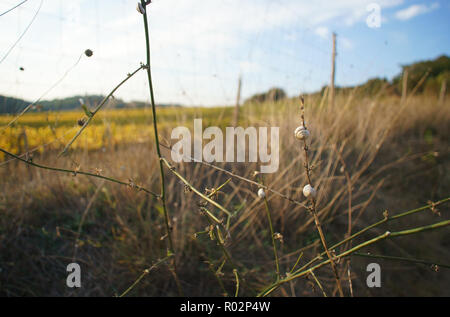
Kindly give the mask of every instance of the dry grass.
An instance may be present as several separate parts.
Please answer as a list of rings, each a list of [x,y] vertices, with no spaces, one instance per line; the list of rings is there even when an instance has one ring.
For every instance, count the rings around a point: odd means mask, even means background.
[[[13,161],[0,167],[0,268],[0,294],[5,295],[93,295],[108,296],[121,293],[131,285],[141,273],[166,255],[164,217],[160,201],[135,189],[84,177],[59,174],[34,168],[17,161]],[[435,97],[415,96],[403,105],[398,97],[356,98],[337,96],[336,105],[333,109],[326,106],[321,98],[306,97],[306,120],[313,137],[309,152],[313,178],[318,189],[317,212],[322,222],[326,238],[330,245],[342,240],[348,230],[348,185],[345,171],[351,178],[353,232],[383,218],[385,208],[393,214],[420,206],[447,197],[450,191],[448,138],[450,130],[450,108],[448,104],[439,106]],[[257,196],[257,186],[234,178],[221,191],[217,200],[236,215],[231,222],[226,245],[243,278],[239,295],[254,295],[275,278],[272,246],[264,204]],[[217,269],[223,256],[220,249],[208,234],[194,234],[204,231],[208,223],[198,210],[199,197],[185,190],[184,184],[172,174],[168,174],[166,182],[167,202],[171,222],[178,274],[186,296],[217,296],[223,293],[220,283],[210,269],[209,262]],[[56,150],[34,155],[34,160],[50,166],[80,167],[89,171],[100,171],[104,175],[135,183],[158,192],[159,174],[154,146],[151,141],[139,144],[121,143],[99,150],[76,149],[68,158],[56,159]],[[304,200],[301,191],[306,182],[301,144],[293,137],[293,131],[300,123],[298,101],[286,100],[278,103],[244,105],[241,114],[240,126],[280,126],[280,167],[277,173],[265,175],[264,181],[269,187],[300,201]],[[424,265],[351,257],[354,295],[448,295],[449,271],[444,269],[436,272]],[[301,251],[300,266],[323,251],[312,218],[304,208],[267,192],[274,229],[284,237],[278,248],[281,274],[290,271]],[[369,248],[372,253],[427,259],[450,263],[448,229],[431,233],[385,241]],[[168,296],[177,295],[177,288],[167,265],[161,264],[142,279],[128,295]],[[231,176],[198,163],[173,164],[197,189],[216,188]],[[311,276],[283,285],[272,296],[322,296],[322,291]],[[82,265],[82,288],[70,291],[65,285],[66,265],[72,261],[78,228],[83,214],[87,214],[81,230],[76,261]],[[436,222],[439,216],[427,211],[420,215],[367,233],[365,240],[386,231]],[[381,264],[383,272],[383,288],[374,290],[365,287],[366,265],[375,261]],[[227,126],[231,122],[230,109],[215,109],[214,115],[204,117],[204,126]],[[225,163],[218,165],[239,175],[252,179],[257,164]],[[328,295],[336,294],[333,275],[329,269],[323,268],[314,273]],[[219,278],[227,292],[234,295],[235,275],[227,262]],[[173,127],[183,125],[192,129],[192,116],[177,115]],[[163,144],[170,141],[169,125],[160,130],[160,139]],[[446,206],[442,206],[440,220],[449,218]],[[344,292],[348,295],[348,282],[343,279]],[[344,271],[346,262],[340,262],[337,270]],[[163,156],[170,159],[169,150],[163,149]],[[348,170],[343,170],[343,160]]]

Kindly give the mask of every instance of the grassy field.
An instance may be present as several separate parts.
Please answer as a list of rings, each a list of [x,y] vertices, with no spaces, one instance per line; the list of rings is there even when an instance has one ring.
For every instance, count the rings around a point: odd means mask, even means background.
[[[114,178],[130,185],[124,186],[104,180],[37,168],[0,154],[0,295],[111,296],[120,295],[144,273],[143,278],[125,295],[174,296],[179,295],[167,256],[164,216],[160,200],[136,189],[135,184],[159,193],[159,170],[154,145],[151,109],[130,110],[102,110],[73,146],[68,156],[57,158],[58,153],[75,133],[83,112],[32,113],[24,115],[16,124],[0,134],[0,148],[29,159],[30,155],[35,163],[90,172]],[[450,103],[441,104],[432,96],[413,96],[402,103],[398,97],[386,96],[352,98],[352,94],[337,96],[335,107],[329,107],[321,97],[306,97],[305,117],[311,133],[310,158],[313,176],[318,189],[317,210],[329,247],[345,238],[350,228],[352,233],[383,219],[385,210],[392,216],[448,197],[450,192],[450,154],[449,150],[450,120]],[[178,276],[185,296],[208,296],[235,295],[236,279],[233,269],[238,267],[240,284],[238,295],[254,296],[276,280],[273,246],[264,202],[257,197],[258,186],[200,163],[172,163],[176,170],[197,188],[206,193],[231,179],[214,199],[234,214],[229,219],[219,210],[208,205],[215,216],[229,220],[224,245],[232,261],[224,255],[216,233],[199,209],[205,203],[171,173],[167,173],[166,190]],[[350,295],[348,272],[352,279],[352,292],[357,296],[449,296],[450,271],[445,266],[436,271],[433,265],[366,257],[354,255],[336,263],[345,294]],[[307,183],[302,148],[292,133],[301,122],[298,100],[287,99],[275,103],[247,104],[241,108],[239,126],[280,126],[280,167],[277,173],[264,175],[263,184],[302,203],[306,203],[301,189]],[[285,277],[297,261],[300,268],[323,250],[313,219],[304,207],[267,191],[267,201],[271,212],[281,275]],[[448,228],[386,240],[363,249],[361,253],[427,260],[431,263],[450,263],[450,233]],[[169,135],[173,127],[185,126],[192,130],[193,118],[203,118],[203,126],[231,126],[233,108],[157,108],[161,144],[174,144]],[[271,296],[308,296],[337,295],[333,272],[325,265],[315,271],[316,282],[310,273],[280,286]],[[449,220],[448,205],[443,205],[375,227],[352,241],[353,246],[388,231],[393,232]],[[253,174],[259,168],[257,163],[217,163],[221,168],[254,181],[262,181]],[[69,290],[65,284],[67,263],[78,262],[82,267],[82,288]],[[382,270],[382,288],[366,287],[366,265],[373,262],[380,263]],[[345,244],[332,250],[338,254],[351,247]],[[13,117],[1,116],[0,123],[4,127]],[[163,147],[162,155],[170,161],[170,151]],[[349,227],[349,208],[352,215]]]

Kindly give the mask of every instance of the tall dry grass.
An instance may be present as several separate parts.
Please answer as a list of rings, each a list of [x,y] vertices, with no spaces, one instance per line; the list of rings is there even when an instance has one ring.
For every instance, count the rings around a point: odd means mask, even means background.
[[[130,183],[127,187],[78,175],[58,174],[13,161],[1,167],[0,233],[1,293],[5,295],[120,295],[144,270],[166,257],[166,238],[164,212],[160,200],[130,186],[137,184],[158,193],[159,169],[153,142],[141,144],[124,144],[98,151],[75,151],[66,159],[57,159],[54,151],[35,156],[34,160],[49,165],[101,173]],[[383,211],[387,209],[390,215],[421,206],[448,196],[450,184],[448,173],[449,161],[448,142],[450,115],[448,104],[440,105],[433,96],[415,96],[402,104],[397,97],[356,98],[337,96],[334,108],[327,106],[322,97],[306,97],[305,117],[311,133],[310,162],[317,190],[317,212],[329,246],[341,240],[349,233],[349,209],[351,209],[351,232],[355,232],[383,218]],[[214,199],[234,214],[223,243],[238,268],[241,281],[239,295],[255,295],[276,279],[272,242],[263,201],[256,195],[258,186],[199,163],[170,164],[196,188],[202,190],[216,188],[231,178]],[[178,276],[185,295],[195,296],[235,294],[236,276],[217,242],[211,240],[210,224],[198,209],[204,203],[174,175],[166,173],[166,198]],[[275,103],[243,105],[239,122],[241,126],[280,126],[280,167],[277,173],[264,175],[264,183],[272,189],[303,203],[302,188],[307,183],[301,144],[293,136],[293,132],[300,123],[298,100],[286,100]],[[448,295],[449,274],[444,268],[437,272],[424,265],[356,257],[351,257],[352,292],[356,295]],[[304,207],[266,191],[277,241],[280,272],[284,277],[301,255],[298,266],[305,264],[323,250],[312,218]],[[370,253],[427,259],[449,263],[448,231],[443,229],[435,232],[385,241],[369,247]],[[271,296],[337,295],[332,271],[324,267],[307,276],[282,284]],[[171,296],[179,293],[167,262],[162,262],[137,283],[127,295]],[[444,206],[440,207],[440,216],[429,211],[405,220],[375,228],[355,241],[353,245],[382,233],[449,219]],[[75,291],[65,288],[66,265],[71,262],[76,247],[76,259],[83,267],[83,287]],[[383,288],[371,290],[365,286],[366,264],[375,261],[382,263]],[[257,181],[253,174],[258,164],[240,163],[222,163],[217,165],[235,174]],[[226,126],[232,121],[227,108],[224,115],[204,118],[204,125]],[[347,260],[337,262],[346,296],[350,294],[347,273]],[[169,145],[171,128],[160,130],[160,143]],[[180,115],[173,125],[192,127],[193,122]],[[163,147],[161,154],[170,161],[170,151]],[[332,251],[338,253],[346,249],[342,246]]]

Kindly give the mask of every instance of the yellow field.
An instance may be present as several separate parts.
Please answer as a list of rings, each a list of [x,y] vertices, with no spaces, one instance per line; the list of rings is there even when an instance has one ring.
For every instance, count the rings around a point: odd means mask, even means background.
[[[58,112],[28,113],[23,116],[11,127],[0,134],[0,148],[17,153],[29,151],[42,152],[48,150],[60,149],[62,144],[67,144],[80,127],[77,123],[80,119],[86,119],[82,111],[71,111],[69,112]],[[101,111],[71,147],[79,149],[95,150],[107,146],[116,146],[120,144],[137,144],[153,139],[153,130],[151,109],[124,109]],[[181,112],[179,108],[165,108],[159,110],[159,128],[163,131],[167,128],[183,123],[194,117],[205,117],[218,120],[233,109],[221,108],[185,108]],[[3,114],[0,118],[0,126],[6,126],[15,116]]]

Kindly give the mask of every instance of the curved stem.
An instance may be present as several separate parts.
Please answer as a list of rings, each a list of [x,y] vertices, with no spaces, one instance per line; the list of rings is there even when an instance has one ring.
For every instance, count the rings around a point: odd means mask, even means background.
[[[380,225],[391,221],[397,219],[417,213],[450,201],[450,197],[449,197],[422,207],[411,210],[389,217],[383,219],[366,227],[354,234],[331,246],[331,249],[334,249],[352,240],[373,228],[380,226]],[[296,273],[308,267],[313,263],[318,260],[326,254],[323,252],[317,256],[304,265],[295,272]]]
[[[432,230],[444,227],[450,225],[450,220],[446,220],[441,222],[430,225],[414,228],[392,233],[388,231],[383,234],[376,237],[370,240],[364,242],[336,256],[335,259],[339,259],[348,256],[365,247],[373,244],[385,239],[390,238],[404,236],[418,233]],[[306,270],[303,270],[295,274],[290,275],[283,279],[267,287],[263,291],[258,294],[258,296],[267,296],[283,284],[290,281],[303,276],[310,273],[310,271],[315,270],[327,264],[331,263],[331,259],[328,259]]]
[[[147,8],[143,15],[143,19],[145,32],[146,42],[146,54],[147,64],[146,66],[151,103],[153,119],[153,124],[155,140],[156,149],[157,155],[159,159],[160,179],[160,183],[161,189],[160,197],[162,204],[165,221],[166,231],[169,243],[168,250],[168,254],[174,253],[173,241],[171,231],[172,231],[169,222],[169,217],[168,212],[166,207],[165,190],[165,180],[162,159],[160,149],[158,132],[157,123],[156,108],[155,104],[152,80],[151,71],[150,49],[149,32],[147,16]],[[176,261],[174,256],[172,263],[173,265],[173,271],[175,279],[180,295],[182,295],[182,291],[180,283],[177,274]],[[141,0],[141,3],[144,8],[146,8],[146,4],[144,0]]]
[[[316,207],[316,200],[312,197],[311,202],[312,200],[312,206],[309,208],[313,216],[315,224],[325,251],[329,259],[331,266],[336,282],[340,296],[340,297],[344,297],[344,295],[341,284],[338,272],[332,256],[327,247],[325,236],[323,232],[317,212]],[[309,185],[313,186],[311,179],[311,170],[309,162],[308,150],[309,150],[305,138],[303,141],[303,148],[305,156],[305,161],[304,165],[307,178]],[[301,118],[303,127],[306,129],[304,117],[304,100],[302,96],[300,97],[301,105]]]
[[[276,268],[277,280],[280,279],[280,272],[278,255],[277,251],[276,244],[272,222],[269,206],[268,202],[266,197],[264,197],[264,202],[268,220],[270,229],[271,237],[273,248],[274,255]]]
[[[74,175],[81,174],[79,175],[84,175],[101,179],[116,183],[122,185],[132,186],[131,184],[126,182],[121,181],[110,177],[108,177],[93,173],[81,171],[67,169],[52,167],[39,164],[33,162],[22,158],[5,150],[0,147],[0,151],[12,157],[29,165],[43,169],[49,170],[66,173]],[[133,184],[133,187],[137,189],[145,192],[154,196],[158,198],[159,195],[141,186]]]

